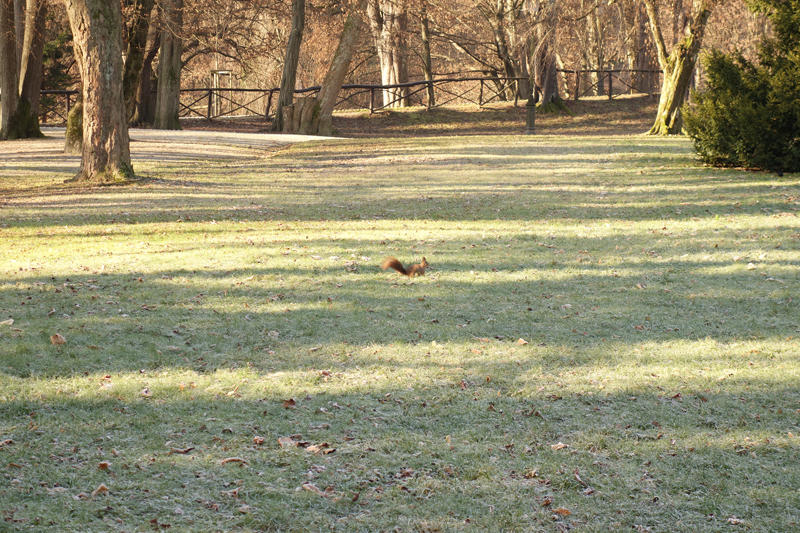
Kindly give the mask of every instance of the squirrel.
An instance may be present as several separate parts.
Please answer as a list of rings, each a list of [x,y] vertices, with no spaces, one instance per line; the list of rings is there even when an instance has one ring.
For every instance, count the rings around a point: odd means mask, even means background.
[[[416,276],[421,276],[425,274],[425,270],[429,265],[425,257],[423,257],[421,263],[410,265],[407,269],[403,267],[399,260],[393,257],[387,257],[381,265],[382,269],[392,268],[401,274],[411,277]]]

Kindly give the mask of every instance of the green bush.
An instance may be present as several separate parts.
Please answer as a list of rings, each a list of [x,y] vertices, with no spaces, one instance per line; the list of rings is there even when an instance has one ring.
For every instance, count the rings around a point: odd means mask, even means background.
[[[751,3],[756,8],[766,12],[773,24],[775,39],[764,39],[760,46],[758,62],[749,61],[739,53],[728,56],[716,50],[709,53],[704,61],[708,72],[708,90],[694,94],[694,104],[684,110],[686,132],[694,141],[695,150],[706,163],[719,166],[738,166],[784,172],[800,172],[800,0],[765,0]]]

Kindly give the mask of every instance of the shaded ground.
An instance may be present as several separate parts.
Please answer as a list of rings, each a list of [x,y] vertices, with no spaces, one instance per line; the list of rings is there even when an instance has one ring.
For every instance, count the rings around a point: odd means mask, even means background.
[[[413,108],[383,111],[370,115],[368,111],[341,112],[334,115],[333,124],[337,135],[350,138],[454,135],[504,135],[520,133],[525,131],[526,109],[523,104],[515,107],[510,103],[489,104],[481,109],[474,106],[439,108],[429,111],[423,108]],[[646,132],[652,124],[657,108],[657,98],[646,95],[619,96],[610,101],[603,97],[589,98],[565,103],[574,115],[566,113],[550,114],[538,113],[536,117],[536,133],[555,135],[608,135],[633,134]],[[270,123],[262,118],[248,118],[217,119],[209,121],[202,119],[183,119],[182,124],[186,130],[218,130],[255,133],[268,132]]]

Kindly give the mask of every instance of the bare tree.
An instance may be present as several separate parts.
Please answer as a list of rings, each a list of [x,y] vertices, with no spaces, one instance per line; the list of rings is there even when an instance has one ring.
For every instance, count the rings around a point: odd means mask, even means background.
[[[128,12],[127,16],[128,25],[127,30],[128,38],[123,78],[123,86],[127,120],[133,124],[137,115],[137,95],[143,70],[151,17],[154,5],[154,0],[124,0]]]
[[[664,72],[658,111],[654,124],[648,133],[654,135],[681,134],[683,129],[681,110],[694,70],[702,43],[705,28],[715,0],[693,0],[691,16],[686,19],[682,31],[676,32],[676,42],[669,53],[663,36],[659,14],[658,5],[655,0],[642,0],[646,8],[661,68]]]
[[[122,26],[120,2],[105,0],[64,0],[73,33],[75,51],[82,82],[83,116],[83,140],[81,169],[72,181],[115,182],[128,180],[134,176],[130,156],[128,128],[122,89]]]
[[[408,82],[405,34],[407,30],[407,12],[404,0],[368,0],[367,11],[371,31],[376,47],[380,65],[382,85],[394,85]],[[399,87],[391,89],[383,89],[383,105],[393,107],[405,107],[408,103],[408,88]]]
[[[332,135],[332,116],[334,107],[362,33],[363,25],[363,12],[367,5],[367,0],[358,0],[357,4],[352,7],[344,24],[339,42],[322,85],[314,111],[304,117],[304,122],[301,126],[303,132],[309,134]]]
[[[39,128],[38,113],[42,74],[42,60],[44,48],[44,31],[46,12],[46,2],[42,0],[0,0],[0,92],[2,96],[0,107],[0,140],[39,137],[43,136]]]
[[[163,19],[164,27],[161,34],[161,44],[159,54],[159,67],[156,106],[154,127],[158,129],[177,130],[181,129],[179,118],[183,41],[181,35],[183,24],[183,0],[165,0],[163,10]]]
[[[305,0],[292,0],[292,18],[290,35],[288,40],[278,102],[275,117],[271,127],[271,131],[286,131],[291,122],[285,124],[284,117],[284,109],[293,104],[300,50],[305,24]]]

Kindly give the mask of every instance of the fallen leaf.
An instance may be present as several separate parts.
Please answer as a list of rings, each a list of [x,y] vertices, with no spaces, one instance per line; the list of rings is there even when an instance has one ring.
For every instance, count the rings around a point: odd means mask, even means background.
[[[265,438],[258,436],[256,436],[252,439],[255,445],[260,445],[264,444],[265,440]]]
[[[332,488],[328,488],[324,491],[320,490],[317,486],[309,482],[301,484],[304,489],[314,493],[322,497],[329,497],[333,492]]]
[[[571,513],[568,509],[561,507],[558,508],[554,510],[554,514],[555,513],[562,516],[569,516],[572,514]]]
[[[0,325],[13,325],[14,321],[13,319],[8,319],[1,322],[0,321]]]
[[[306,449],[306,451],[317,454],[327,455],[335,452],[335,448],[331,448],[330,444],[326,442],[318,444],[309,446]]]
[[[237,457],[230,457],[222,460],[220,463],[224,465],[230,463],[238,463],[244,465],[249,465],[249,462],[245,459]]]
[[[15,442],[11,439],[5,439],[7,440],[0,441],[0,448],[13,444]]]
[[[523,345],[527,345],[528,343],[529,342],[521,338],[519,338],[517,342],[517,344]]]
[[[559,442],[559,443],[552,445],[551,444],[551,449],[555,451],[556,451],[564,449],[569,448],[569,445]]]
[[[112,464],[110,462],[104,461],[99,463],[98,464],[98,469],[103,470],[109,470]]]
[[[278,442],[282,449],[283,448],[287,448],[296,447],[298,446],[298,442],[293,439],[294,438],[288,437],[280,437],[279,439],[278,437]]]
[[[105,494],[109,493],[109,490],[107,486],[103,483],[101,483],[96,490],[91,493],[91,495],[92,499],[101,494]]]
[[[54,345],[58,346],[63,345],[66,343],[66,339],[60,334],[56,333],[56,334],[50,336],[51,343]]]
[[[239,513],[246,514],[253,512],[253,508],[246,504],[241,506],[237,509]]]
[[[187,454],[196,448],[194,447],[189,447],[181,449],[179,448],[174,448],[174,447],[170,449],[171,453],[180,454]]]
[[[288,399],[283,402],[282,407],[286,409],[294,409],[296,406],[296,401],[293,399]]]

